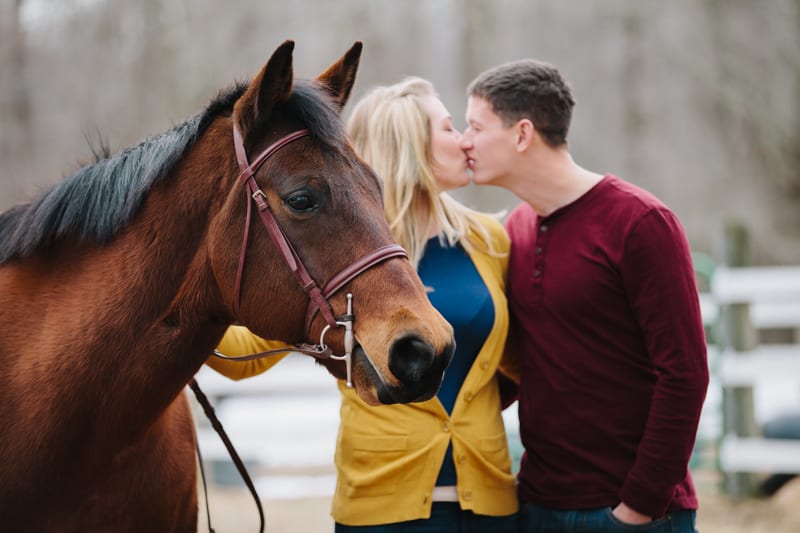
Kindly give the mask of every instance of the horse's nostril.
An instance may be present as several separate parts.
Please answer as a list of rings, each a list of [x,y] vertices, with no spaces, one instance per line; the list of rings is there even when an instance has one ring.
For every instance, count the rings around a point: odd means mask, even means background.
[[[407,384],[422,381],[433,364],[435,356],[433,348],[429,344],[414,336],[409,336],[396,341],[392,346],[389,353],[389,368],[394,375],[401,381]]]

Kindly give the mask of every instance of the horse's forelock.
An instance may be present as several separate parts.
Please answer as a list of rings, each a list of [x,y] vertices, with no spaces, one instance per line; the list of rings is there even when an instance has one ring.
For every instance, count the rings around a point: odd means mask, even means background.
[[[311,130],[312,134],[328,146],[339,149],[343,144],[345,136],[343,123],[339,115],[338,110],[331,97],[318,86],[307,80],[296,80],[289,103],[302,123]]]

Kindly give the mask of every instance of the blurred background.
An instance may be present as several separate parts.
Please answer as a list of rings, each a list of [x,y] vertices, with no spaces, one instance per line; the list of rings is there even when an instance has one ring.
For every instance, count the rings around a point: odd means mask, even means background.
[[[787,280],[773,292],[787,294],[787,285],[797,292],[800,257],[800,0],[757,2],[742,0],[368,0],[304,1],[246,0],[0,0],[0,211],[24,201],[76,171],[102,145],[116,152],[194,115],[224,86],[253,77],[281,41],[295,39],[295,74],[300,77],[313,78],[360,39],[365,44],[352,102],[376,84],[389,84],[413,74],[434,82],[459,127],[464,128],[465,87],[476,74],[501,62],[530,56],[556,64],[573,86],[577,101],[570,138],[571,151],[578,164],[599,172],[611,172],[654,193],[679,215],[698,259],[700,287],[714,293],[712,278],[717,265],[730,261],[729,228],[733,222],[747,236],[745,264],[782,268]],[[214,392],[255,466],[261,465],[267,500],[283,502],[268,509],[279,523],[268,531],[280,531],[280,514],[297,504],[297,520],[313,506],[323,525],[306,525],[308,531],[326,531],[338,402],[334,381],[310,362],[286,362],[260,385],[220,385]],[[774,518],[791,513],[771,501],[763,512],[738,499],[718,499],[719,476],[701,477],[708,531],[740,531],[723,525],[747,514],[742,531],[795,530]],[[800,384],[786,380],[764,387],[749,402],[758,425],[800,404]],[[762,321],[757,340],[799,344],[798,300],[792,300],[776,322]],[[711,388],[700,436],[713,440],[732,429],[723,422],[724,376]],[[518,201],[502,190],[470,187],[456,193],[467,204],[486,211],[511,210]],[[233,521],[247,513],[233,503],[226,472],[216,472],[215,505]],[[726,304],[716,296],[705,309],[710,342],[727,349],[714,328]],[[695,466],[715,473],[716,454],[704,462],[706,450],[699,450]],[[211,449],[211,463],[224,461],[222,451]],[[514,413],[506,417],[513,440]],[[290,515],[286,531],[298,528]],[[294,389],[281,388],[282,383],[299,383]],[[800,503],[800,489],[789,500]]]
[[[75,170],[102,138],[114,152],[162,131],[198,112],[223,86],[254,76],[280,41],[294,38],[296,71],[300,77],[314,77],[358,39],[365,43],[354,99],[376,84],[392,83],[409,74],[432,79],[459,126],[464,126],[465,86],[479,72],[498,63],[531,56],[555,63],[572,84],[578,101],[569,143],[578,164],[600,172],[612,172],[651,191],[676,211],[686,227],[693,249],[715,255],[722,223],[734,217],[745,222],[753,234],[754,262],[767,264],[800,263],[800,5],[799,1],[647,0],[336,0],[275,1],[265,0],[0,0],[0,209],[7,208]],[[490,188],[464,191],[461,198],[487,211],[514,206],[514,198]]]

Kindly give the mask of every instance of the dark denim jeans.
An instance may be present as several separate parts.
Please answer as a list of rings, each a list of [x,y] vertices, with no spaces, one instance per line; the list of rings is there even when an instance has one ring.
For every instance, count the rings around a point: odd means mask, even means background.
[[[383,525],[369,526],[347,526],[336,523],[335,528],[335,533],[519,533],[519,514],[501,517],[477,515],[469,511],[461,510],[459,504],[455,502],[434,502],[432,506],[430,519],[422,519]]]
[[[544,508],[529,504],[523,504],[521,511],[521,533],[545,533],[610,532],[687,533],[696,533],[695,525],[696,511],[692,510],[683,510],[670,512],[665,516],[646,524],[640,525],[632,525],[621,522],[613,515],[611,507],[607,508],[584,510],[556,510]]]

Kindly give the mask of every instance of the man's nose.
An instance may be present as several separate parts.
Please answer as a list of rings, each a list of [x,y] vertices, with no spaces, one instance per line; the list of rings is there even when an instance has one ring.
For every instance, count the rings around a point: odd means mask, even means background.
[[[467,130],[462,134],[460,142],[460,146],[462,150],[467,150],[472,147],[471,135],[469,130]]]

